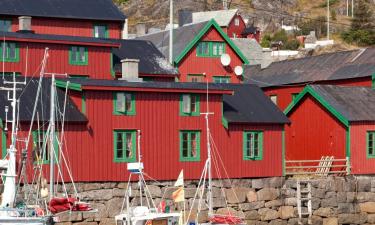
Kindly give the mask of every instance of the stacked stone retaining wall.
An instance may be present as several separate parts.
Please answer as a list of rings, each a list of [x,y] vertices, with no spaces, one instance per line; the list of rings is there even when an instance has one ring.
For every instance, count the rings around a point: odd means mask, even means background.
[[[213,184],[213,206],[216,213],[225,213],[229,211],[233,214],[243,217],[248,225],[275,225],[298,224],[296,189],[296,179],[280,177],[259,179],[244,179],[232,180],[232,182],[215,180]],[[312,203],[313,215],[311,219],[313,225],[358,224],[375,224],[375,177],[349,177],[331,177],[311,179],[312,189]],[[127,184],[123,183],[80,183],[76,184],[82,200],[90,202],[94,208],[98,209],[98,213],[65,213],[60,216],[60,225],[104,225],[115,224],[114,218],[120,211],[123,201]],[[148,190],[152,193],[156,206],[163,198],[173,211],[180,211],[183,206],[172,203],[171,196],[175,188],[165,188],[173,186],[173,182],[149,182]],[[197,181],[185,181],[185,187],[186,208],[190,208],[196,191]],[[130,201],[136,205],[140,203],[139,193],[136,183],[132,183],[133,196]],[[199,212],[198,219],[201,222],[207,221],[207,206],[202,206],[203,211]],[[195,209],[189,218],[196,218]],[[301,222],[308,225],[308,220],[304,218]],[[68,184],[68,190],[72,190],[71,184]],[[302,210],[307,210],[305,205]]]

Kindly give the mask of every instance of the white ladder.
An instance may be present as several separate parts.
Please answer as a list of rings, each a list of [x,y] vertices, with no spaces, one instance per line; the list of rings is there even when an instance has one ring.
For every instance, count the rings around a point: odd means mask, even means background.
[[[303,224],[301,219],[305,216],[308,216],[308,224],[312,224],[311,218],[312,214],[312,201],[311,186],[311,182],[308,180],[297,180],[297,207],[299,219],[299,224]],[[304,202],[307,202],[307,213],[306,211],[302,212],[302,207]]]

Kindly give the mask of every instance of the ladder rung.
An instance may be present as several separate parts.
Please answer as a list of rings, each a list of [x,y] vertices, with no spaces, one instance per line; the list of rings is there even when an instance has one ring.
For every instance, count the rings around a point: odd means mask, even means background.
[[[310,213],[306,212],[301,212],[301,215],[310,215]]]
[[[300,198],[301,201],[312,200],[309,198]]]
[[[310,191],[306,190],[302,190],[300,191],[302,195],[302,193],[306,194],[304,193],[310,193]]]

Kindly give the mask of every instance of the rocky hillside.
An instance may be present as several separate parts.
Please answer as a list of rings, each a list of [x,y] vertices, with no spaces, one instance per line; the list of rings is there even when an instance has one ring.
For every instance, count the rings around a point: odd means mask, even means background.
[[[278,29],[281,25],[281,20],[287,25],[292,25],[297,23],[302,20],[307,20],[307,18],[315,18],[319,16],[326,16],[326,0],[257,0],[229,0],[230,4],[230,8],[238,8],[245,19],[249,19],[249,23],[253,23],[258,26],[264,31],[268,31],[272,32]],[[130,31],[134,31],[134,25],[138,23],[146,23],[147,27],[164,28],[169,20],[169,0],[114,0],[125,13],[129,17]],[[194,11],[213,10],[217,10],[222,9],[222,0],[174,0],[174,9],[175,21],[177,24],[177,11],[180,9],[190,9]],[[350,17],[346,17],[346,0],[330,0],[331,11],[332,15],[332,22],[331,26],[333,30],[339,31],[347,28],[350,23]]]

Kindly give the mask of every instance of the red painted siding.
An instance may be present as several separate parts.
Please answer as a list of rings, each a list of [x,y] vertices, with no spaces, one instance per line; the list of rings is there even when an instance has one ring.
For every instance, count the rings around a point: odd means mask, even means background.
[[[367,150],[366,135],[367,131],[375,131],[375,122],[356,122],[351,124],[350,129],[350,145],[351,157],[350,157],[352,169],[351,170],[352,174],[373,174],[375,170],[375,158],[367,158]]]
[[[285,132],[286,136],[286,160],[312,160],[319,159],[323,156],[333,156],[337,159],[344,159],[346,156],[346,127],[334,117],[322,106],[315,99],[308,95],[288,116],[292,124],[286,126]]]
[[[184,169],[186,179],[199,179],[207,156],[205,124],[203,116],[195,117],[187,117],[179,116],[179,103],[180,95],[172,93],[156,93],[136,92],[136,116],[122,116],[112,115],[113,107],[113,93],[104,91],[86,91],[86,114],[89,120],[88,125],[70,124],[65,124],[65,133],[66,143],[64,147],[70,162],[70,166],[75,181],[127,181],[128,175],[126,168],[126,163],[113,163],[114,156],[113,143],[113,129],[128,129],[141,130],[142,134],[141,143],[141,151],[146,173],[157,180],[171,180],[176,178],[180,170]],[[222,169],[218,152],[230,178],[282,176],[282,133],[283,127],[279,125],[229,125],[229,130],[225,129],[221,123],[222,95],[210,95],[210,111],[215,113],[210,118],[210,127],[215,144],[213,152],[215,156],[214,160]],[[200,157],[200,162],[179,162],[179,130],[201,130]],[[264,131],[263,144],[263,161],[242,161],[243,130],[260,130]],[[201,95],[200,108],[202,112],[206,111],[206,103],[204,95]],[[75,101],[80,101],[79,94],[74,94]],[[64,169],[64,180],[69,179]],[[25,132],[19,131],[20,136],[25,136]],[[47,165],[44,173],[49,174]],[[224,170],[220,169],[221,175],[225,175]],[[213,176],[217,178],[217,172],[214,172]]]
[[[5,72],[19,72],[23,75],[31,76],[40,74],[40,67],[43,57],[45,48],[49,47],[49,55],[46,72],[65,73],[72,75],[86,75],[91,78],[100,79],[112,79],[111,72],[112,65],[111,58],[111,48],[93,47],[88,46],[88,66],[72,65],[69,64],[69,52],[70,46],[68,45],[34,43],[19,42],[19,46],[20,62],[8,62],[4,63],[5,67]],[[27,72],[26,69],[26,61],[27,63]]]
[[[107,21],[80,20],[68,19],[62,19],[44,18],[32,17],[32,30],[39,34],[54,34],[59,35],[80,36],[93,37],[93,28],[94,24],[100,24],[107,25],[108,33],[108,37],[117,39],[121,38],[122,24],[121,22]],[[14,17],[12,20],[12,32],[18,31],[19,27],[18,17]]]
[[[209,80],[209,82],[212,82],[214,76],[229,76],[231,83],[241,83],[242,77],[235,76],[234,69],[237,66],[241,66],[244,64],[241,60],[233,50],[226,43],[226,53],[230,55],[231,61],[230,65],[226,67],[223,66],[220,61],[220,57],[196,57],[196,48],[194,47],[190,52],[186,54],[185,58],[179,63],[178,67],[180,74],[180,82],[187,82],[187,78],[188,74],[201,74],[205,73]],[[202,38],[203,41],[224,41],[224,40],[217,31],[212,27]]]
[[[282,110],[285,110],[288,105],[292,102],[292,94],[301,92],[302,90],[305,86],[305,84],[301,85],[289,85],[274,87],[269,87],[263,88],[265,94],[269,96],[273,95],[277,95],[277,103],[278,107]],[[372,86],[372,82],[371,77],[363,77],[361,78],[357,78],[341,80],[321,81],[314,82],[314,84],[328,84],[332,85],[351,86],[361,86],[370,87]]]
[[[228,36],[231,37],[239,37],[243,36],[241,34],[246,27],[246,25],[241,15],[235,15],[232,19],[229,25],[228,26],[227,31],[226,31]],[[236,27],[235,20],[238,19],[239,21],[239,25],[237,26]]]

